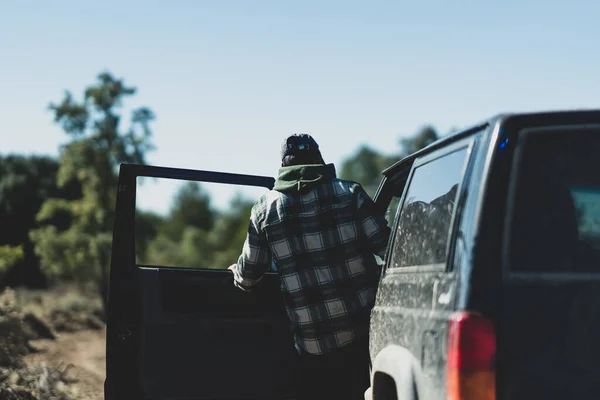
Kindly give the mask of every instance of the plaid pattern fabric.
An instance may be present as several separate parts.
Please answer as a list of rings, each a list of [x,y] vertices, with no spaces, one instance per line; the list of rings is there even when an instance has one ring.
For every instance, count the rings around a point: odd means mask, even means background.
[[[297,345],[307,352],[314,354],[323,354],[343,346],[368,333],[370,310],[374,304],[379,267],[374,255],[382,257],[387,245],[390,230],[384,217],[377,212],[371,199],[358,183],[335,178],[310,189],[307,193],[271,191],[259,199],[252,209],[247,237],[234,274],[235,285],[244,290],[249,290],[258,283],[274,261],[281,279],[281,288]]]

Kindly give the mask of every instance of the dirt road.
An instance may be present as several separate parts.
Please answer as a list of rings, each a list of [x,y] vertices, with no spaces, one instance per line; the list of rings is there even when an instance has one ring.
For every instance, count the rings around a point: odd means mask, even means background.
[[[81,400],[103,400],[103,385],[105,377],[105,330],[87,330],[71,333],[61,333],[56,340],[35,340],[30,343],[41,351],[26,356],[26,363],[31,364],[45,363],[49,366],[64,370],[68,365],[72,365],[67,376],[78,380],[72,385],[77,394],[77,398]]]

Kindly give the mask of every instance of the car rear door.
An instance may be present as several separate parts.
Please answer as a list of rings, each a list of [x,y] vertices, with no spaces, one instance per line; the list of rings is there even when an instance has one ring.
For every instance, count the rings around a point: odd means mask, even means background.
[[[135,223],[137,180],[141,177],[151,177],[258,187],[272,188],[275,179],[268,177],[134,165],[122,165],[120,169],[113,237],[109,293],[107,308],[107,375],[105,385],[106,400],[127,399],[275,399],[293,398],[294,348],[280,292],[277,274],[269,272],[254,292],[246,293],[233,286],[233,274],[225,269],[211,269],[201,265],[186,268],[140,265],[136,259]]]
[[[499,399],[594,399],[599,397],[600,387],[598,360],[600,356],[599,336],[600,330],[600,221],[600,110],[577,111],[516,115],[502,121],[501,134],[496,141],[507,146],[497,146],[492,171],[496,174],[495,189],[504,194],[495,202],[489,201],[489,208],[482,218],[495,214],[507,216],[496,223],[495,236],[485,232],[488,238],[502,244],[497,251],[502,253],[493,266],[502,273],[502,294],[496,303],[497,315],[497,386]]]

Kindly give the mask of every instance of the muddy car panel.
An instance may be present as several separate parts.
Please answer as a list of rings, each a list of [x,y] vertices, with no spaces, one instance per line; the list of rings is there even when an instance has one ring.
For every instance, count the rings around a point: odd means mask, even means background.
[[[448,250],[442,271],[423,266],[396,273],[390,244],[371,324],[372,385],[365,398],[445,399],[597,398],[600,388],[596,382],[597,369],[594,362],[600,355],[590,332],[600,332],[600,320],[592,310],[600,309],[599,292],[600,210],[592,206],[600,203],[600,133],[600,114],[597,110],[507,115],[493,118],[483,125],[447,138],[398,163],[384,173],[391,178],[380,189],[381,194],[410,191],[410,177],[424,157],[436,157],[459,140],[473,140],[471,158],[456,201],[455,222],[449,226]],[[457,347],[450,331],[464,315],[473,315],[485,334],[458,348],[464,365],[456,372]],[[404,209],[400,208],[394,229],[398,230]],[[471,355],[471,369],[463,367]],[[480,355],[486,353],[487,364],[483,364]],[[410,235],[412,231],[404,229],[401,234]]]

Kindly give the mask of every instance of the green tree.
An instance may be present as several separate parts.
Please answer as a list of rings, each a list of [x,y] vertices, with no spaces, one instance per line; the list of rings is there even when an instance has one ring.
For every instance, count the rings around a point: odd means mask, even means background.
[[[151,265],[181,267],[204,268],[212,268],[211,259],[212,253],[207,232],[192,226],[186,226],[182,232],[180,241],[174,241],[164,234],[159,232],[155,239],[148,245],[147,264]]]
[[[51,197],[66,199],[72,199],[81,196],[81,188],[77,181],[73,180],[63,187],[59,189],[56,184],[56,175],[59,165],[55,159],[44,156],[5,155],[0,157],[0,222],[0,245],[21,246],[23,256],[9,267],[2,280],[2,285],[13,286],[23,285],[40,288],[45,286],[45,278],[40,270],[39,259],[34,252],[33,245],[29,237],[29,231],[35,227],[36,223],[35,217],[45,199]],[[50,222],[58,226],[68,226],[70,220],[68,215],[57,213]]]
[[[4,245],[0,247],[0,277],[2,277],[6,272],[20,261],[22,260],[24,255],[22,246],[12,246]]]
[[[361,183],[368,193],[373,196],[381,180],[381,171],[387,167],[388,161],[386,156],[367,146],[363,145],[352,155],[343,162],[340,174],[342,178],[352,180]]]
[[[364,145],[360,147],[357,151],[342,162],[340,177],[359,182],[372,197],[375,193],[377,188],[382,178],[381,173],[387,167],[407,156],[425,147],[439,139],[437,131],[431,125],[425,125],[415,135],[399,140],[400,148],[397,152],[389,154],[384,154]]]
[[[402,158],[418,151],[424,148],[438,140],[439,136],[436,130],[430,125],[424,125],[413,137],[404,138],[400,140],[400,144],[401,150],[399,158]]]
[[[161,216],[152,212],[138,210],[136,211],[135,230],[136,257],[138,263],[143,264],[147,262],[147,256],[150,244],[158,235],[160,226],[164,223],[164,218]]]
[[[177,192],[168,215],[164,218],[157,219],[155,215],[153,221],[149,221],[149,213],[139,213],[136,217],[136,226],[141,220],[143,225],[153,225],[150,229],[151,233],[146,233],[146,238],[152,238],[145,247],[138,255],[144,264],[171,266],[182,266],[202,268],[210,268],[211,260],[214,249],[209,237],[209,233],[218,217],[217,211],[212,208],[210,196],[198,182],[186,182]]]
[[[203,190],[201,186],[194,182],[182,186],[175,196],[174,204],[169,213],[162,222],[156,223],[157,230],[153,240],[148,244],[143,263],[153,265],[221,269],[227,267],[237,260],[246,236],[250,212],[254,203],[238,194],[232,201],[228,209],[224,211],[212,209],[210,195]]]
[[[197,182],[188,182],[180,188],[175,197],[169,216],[164,222],[161,228],[161,232],[174,241],[181,240],[184,230],[190,226],[206,231],[210,230],[214,225],[215,212],[212,207],[209,194],[202,189],[201,185]]]
[[[246,238],[251,210],[254,204],[254,202],[245,198],[238,194],[231,202],[228,210],[220,214],[214,228],[211,233],[211,242],[213,249],[212,263],[215,268],[225,268],[236,262],[242,250],[242,247]]]
[[[145,164],[145,154],[152,149],[150,123],[155,117],[149,108],[144,107],[133,110],[129,130],[122,131],[120,110],[124,99],[136,94],[136,88],[126,86],[122,79],[115,78],[108,71],[98,75],[96,82],[86,88],[81,101],[76,101],[68,90],[60,103],[50,105],[50,109],[54,114],[55,122],[61,126],[71,140],[60,151],[60,166],[56,177],[59,188],[74,178],[81,183],[82,197],[72,200],[50,198],[43,204],[37,217],[42,226],[30,233],[43,270],[50,277],[70,279],[80,282],[92,280],[99,283],[104,299],[111,246],[115,199],[118,179],[117,170],[120,163],[132,163]],[[71,223],[65,230],[46,223],[58,213],[68,213],[71,217]]]

